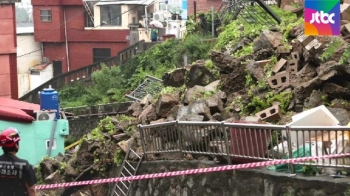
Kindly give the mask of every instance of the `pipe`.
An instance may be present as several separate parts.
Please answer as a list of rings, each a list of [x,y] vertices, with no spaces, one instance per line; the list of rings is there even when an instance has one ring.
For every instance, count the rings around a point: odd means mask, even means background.
[[[50,139],[49,144],[47,155],[50,157],[51,155],[53,145],[55,134],[56,127],[57,123],[57,119],[55,118],[53,122],[53,126],[52,127]]]
[[[66,13],[64,8],[63,7],[64,11],[63,9],[64,19],[64,23],[65,33],[65,37],[66,53],[67,69],[68,73],[70,71],[70,67],[69,54],[68,44],[67,35],[67,28],[66,17]]]

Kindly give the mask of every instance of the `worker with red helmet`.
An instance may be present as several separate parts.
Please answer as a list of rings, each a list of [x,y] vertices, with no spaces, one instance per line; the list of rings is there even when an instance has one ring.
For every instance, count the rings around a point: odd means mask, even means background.
[[[0,133],[0,146],[2,147],[3,153],[0,157],[0,196],[37,196],[35,189],[35,184],[37,181],[35,174],[32,167],[27,160],[21,159],[16,156],[19,149],[19,143],[20,139],[19,132],[14,128],[8,128]]]

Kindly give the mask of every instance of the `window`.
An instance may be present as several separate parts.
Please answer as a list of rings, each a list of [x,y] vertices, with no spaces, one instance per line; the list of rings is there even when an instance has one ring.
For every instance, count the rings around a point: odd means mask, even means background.
[[[40,10],[40,18],[42,22],[51,22],[52,17],[51,10]]]
[[[93,61],[94,63],[111,57],[111,49],[109,48],[93,48]]]
[[[122,18],[121,9],[121,5],[105,5],[100,7],[100,14],[101,22],[101,26],[121,26],[122,24]]]

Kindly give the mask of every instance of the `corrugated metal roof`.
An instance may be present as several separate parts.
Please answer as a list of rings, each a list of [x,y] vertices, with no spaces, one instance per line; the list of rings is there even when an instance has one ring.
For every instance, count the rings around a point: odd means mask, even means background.
[[[30,123],[35,120],[33,116],[31,115],[34,115],[34,111],[39,110],[40,110],[40,105],[36,104],[29,103],[8,98],[0,97],[0,119],[3,120],[19,122],[23,122]]]

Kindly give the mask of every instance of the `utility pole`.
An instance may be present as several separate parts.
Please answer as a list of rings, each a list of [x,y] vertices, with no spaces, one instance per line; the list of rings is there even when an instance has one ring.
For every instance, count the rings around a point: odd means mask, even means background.
[[[0,70],[0,81],[4,87],[7,87],[1,89],[0,93],[0,97],[5,97],[14,99],[18,99],[18,87],[17,64],[17,50],[16,27],[16,20],[15,3],[22,1],[20,0],[0,0],[0,39],[1,37],[0,44],[0,63],[2,67]]]

